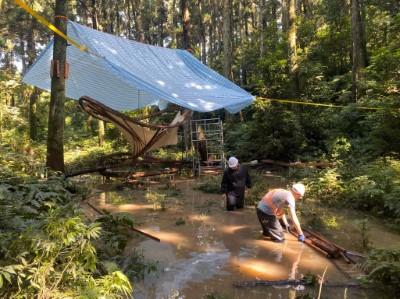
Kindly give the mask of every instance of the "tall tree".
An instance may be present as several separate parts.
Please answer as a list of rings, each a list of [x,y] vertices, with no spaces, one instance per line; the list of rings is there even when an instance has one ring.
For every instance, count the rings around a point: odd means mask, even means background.
[[[133,0],[132,2],[132,6],[134,17],[134,19],[136,30],[135,40],[139,42],[144,42],[145,38],[144,35],[142,19],[142,4],[141,0]]]
[[[362,7],[361,6],[362,4],[360,0],[352,0],[351,30],[352,46],[352,101],[355,102],[358,100],[360,91],[361,71],[366,65],[366,46],[363,31],[364,33],[362,22],[363,24],[361,11]]]
[[[289,33],[288,37],[289,45],[290,68],[291,84],[291,92],[293,98],[297,97],[299,93],[299,86],[298,73],[299,69],[298,65],[297,48],[297,39],[296,16],[296,0],[289,0]]]
[[[199,10],[199,17],[200,25],[199,23],[200,28],[201,42],[201,61],[205,64],[207,63],[206,50],[206,31],[205,27],[206,25],[204,20],[204,16],[203,5],[204,0],[198,0]]]
[[[190,17],[188,2],[185,0],[181,0],[181,11],[182,15],[183,35],[183,49],[186,49],[191,51],[191,44]]]
[[[104,121],[99,119],[98,122],[98,135],[99,147],[104,147],[105,141],[105,128]],[[92,0],[92,14],[91,12],[93,28],[94,29],[98,30],[98,18],[97,9],[96,0]]]
[[[289,31],[289,1],[291,0],[282,0],[282,7],[281,12],[282,18],[281,16],[282,27],[282,31],[285,33]]]
[[[29,98],[29,131],[30,139],[37,142],[37,103],[41,94],[40,90],[35,86]],[[26,40],[27,46],[28,62],[28,66],[32,65],[34,60],[36,57],[35,38],[34,36],[37,25],[37,21],[35,17],[30,17],[30,25],[27,31],[27,42]]]
[[[66,57],[67,41],[59,35],[54,34],[54,42],[52,67],[51,88],[51,92],[48,125],[47,150],[46,165],[50,171],[65,172],[64,159],[64,143],[63,139],[64,135],[64,116],[65,94],[65,83],[67,70],[66,65]],[[55,27],[63,33],[67,35],[67,0],[56,0],[55,11]]]
[[[264,46],[265,30],[266,24],[265,11],[265,7],[266,5],[265,0],[260,0],[259,7],[259,26],[260,46],[260,57],[262,58],[264,55],[265,50]]]
[[[223,75],[227,78],[231,80],[233,80],[232,75],[232,34],[231,30],[232,26],[231,17],[231,1],[229,0],[223,0],[223,39],[224,61],[224,68]]]

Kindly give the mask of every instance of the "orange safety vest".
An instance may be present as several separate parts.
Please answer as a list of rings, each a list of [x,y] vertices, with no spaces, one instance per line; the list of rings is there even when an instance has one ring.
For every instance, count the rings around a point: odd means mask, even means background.
[[[266,201],[269,205],[273,211],[276,216],[281,216],[285,213],[282,211],[280,212],[278,211],[273,203],[272,199],[275,192],[282,189],[274,189],[265,195],[262,199]]]

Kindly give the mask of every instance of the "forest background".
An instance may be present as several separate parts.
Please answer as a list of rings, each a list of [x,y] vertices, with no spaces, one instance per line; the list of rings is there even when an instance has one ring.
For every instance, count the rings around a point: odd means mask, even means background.
[[[108,1],[65,1],[69,19],[102,31],[153,45],[188,50],[202,62],[256,96],[258,100],[237,115],[230,115],[224,111],[195,115],[200,118],[219,117],[224,121],[224,137],[226,154],[235,154],[241,161],[268,159],[286,161],[319,161],[336,162],[334,167],[321,170],[301,170],[296,175],[309,186],[311,195],[321,200],[367,211],[389,220],[395,230],[400,221],[400,118],[400,3],[396,0],[230,0],[164,1],[156,0]],[[26,183],[26,178],[44,178],[49,169],[48,134],[53,128],[49,118],[50,94],[21,83],[21,76],[33,62],[53,36],[52,32],[23,10],[14,1],[4,0],[0,2],[0,42],[2,50],[0,57],[0,165],[3,184]],[[88,118],[74,100],[66,99],[59,108],[64,111],[62,145],[65,152],[62,163],[67,172],[83,168],[102,155],[120,150],[129,146],[111,125]],[[55,1],[27,1],[28,5],[47,20],[54,20]],[[9,214],[9,206],[2,202],[2,212]],[[132,116],[141,115],[144,110],[128,112]],[[170,155],[164,149],[158,155]]]

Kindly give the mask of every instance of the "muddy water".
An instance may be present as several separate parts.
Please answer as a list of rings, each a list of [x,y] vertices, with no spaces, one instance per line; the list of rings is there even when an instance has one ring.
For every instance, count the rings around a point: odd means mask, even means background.
[[[146,275],[143,281],[135,282],[133,297],[137,299],[155,298],[294,298],[307,294],[317,299],[319,291],[318,287],[269,286],[237,287],[236,284],[251,281],[299,279],[308,273],[324,276],[325,280],[333,282],[359,282],[364,274],[356,267],[347,265],[344,261],[328,259],[307,245],[297,241],[294,236],[287,234],[285,243],[277,244],[261,237],[261,230],[253,206],[234,212],[226,212],[219,195],[203,193],[192,188],[201,183],[199,180],[175,178],[172,183],[179,192],[178,196],[171,195],[167,198],[165,211],[154,211],[153,206],[147,202],[144,196],[148,191],[162,193],[159,188],[171,181],[147,181],[146,190],[112,191],[100,192],[110,187],[106,185],[98,186],[99,192],[91,198],[92,204],[110,211],[131,212],[137,223],[136,228],[159,239],[159,242],[141,235],[133,236],[126,253],[134,250],[142,252],[147,261],[158,261],[158,271]],[[337,288],[324,287],[321,291],[321,298],[385,298],[385,294],[380,294],[371,289]],[[392,243],[400,240],[400,236],[388,236]],[[384,238],[385,233],[380,230],[379,234]],[[335,239],[336,244],[341,245],[339,241]],[[180,226],[176,223],[185,221]]]

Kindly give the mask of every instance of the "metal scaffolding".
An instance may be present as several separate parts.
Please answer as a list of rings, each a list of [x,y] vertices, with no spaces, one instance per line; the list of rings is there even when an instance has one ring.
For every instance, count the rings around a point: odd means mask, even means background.
[[[219,118],[212,118],[210,119],[190,120],[191,140],[192,148],[194,149],[193,162],[193,168],[195,175],[199,176],[206,171],[222,171],[226,166],[226,162],[224,153],[223,129],[222,122]]]

